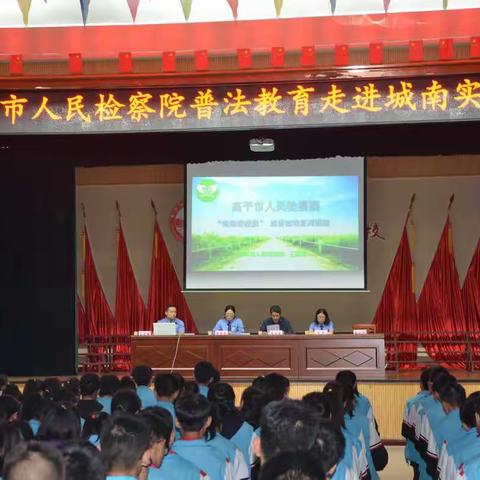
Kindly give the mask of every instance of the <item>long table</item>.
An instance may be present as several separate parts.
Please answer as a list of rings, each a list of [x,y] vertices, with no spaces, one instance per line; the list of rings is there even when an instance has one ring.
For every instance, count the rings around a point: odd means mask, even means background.
[[[202,360],[210,361],[220,372],[222,379],[233,381],[250,380],[255,377],[273,372],[281,373],[293,381],[331,380],[337,372],[345,369],[354,371],[359,379],[383,379],[385,375],[385,358],[384,337],[380,334],[359,335],[347,334],[333,335],[293,335],[271,336],[267,335],[213,336],[206,335],[156,336],[131,336],[133,365],[148,364],[157,372],[177,371],[187,378],[192,378],[195,364]]]

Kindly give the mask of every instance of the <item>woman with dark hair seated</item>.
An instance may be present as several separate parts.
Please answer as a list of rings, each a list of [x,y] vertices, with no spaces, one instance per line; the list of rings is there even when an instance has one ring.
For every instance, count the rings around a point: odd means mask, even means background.
[[[315,314],[314,321],[310,324],[309,329],[311,331],[323,331],[334,334],[334,325],[329,316],[327,310],[323,308],[319,308]]]

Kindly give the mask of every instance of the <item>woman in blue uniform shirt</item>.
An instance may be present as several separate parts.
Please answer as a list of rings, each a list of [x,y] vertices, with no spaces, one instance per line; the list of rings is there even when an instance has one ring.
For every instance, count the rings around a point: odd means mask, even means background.
[[[244,327],[241,318],[237,317],[236,314],[235,306],[231,305],[226,305],[224,312],[224,317],[218,320],[216,324],[213,329],[213,333],[220,331],[228,331],[232,333],[244,333]]]
[[[327,310],[323,308],[319,308],[316,312],[314,321],[310,325],[309,330],[311,331],[324,330],[329,332],[327,333],[334,333],[334,324],[330,319]]]

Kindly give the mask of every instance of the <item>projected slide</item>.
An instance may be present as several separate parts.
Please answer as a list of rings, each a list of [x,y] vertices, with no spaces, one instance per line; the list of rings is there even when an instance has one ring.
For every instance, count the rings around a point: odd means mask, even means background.
[[[192,271],[273,271],[317,270],[334,271],[357,270],[359,266],[358,211],[358,177],[215,177],[211,178],[195,177],[192,183]]]
[[[187,288],[288,288],[363,288],[363,177],[358,174],[305,175],[291,171],[289,175],[262,175],[260,165],[255,165],[258,175],[189,175],[187,195]],[[270,170],[277,164],[284,167],[286,163],[290,166],[286,173],[295,165],[295,161],[289,162],[267,162]],[[216,169],[211,167],[208,172],[214,173]],[[299,168],[306,161],[298,161]],[[236,162],[227,162],[232,168]]]

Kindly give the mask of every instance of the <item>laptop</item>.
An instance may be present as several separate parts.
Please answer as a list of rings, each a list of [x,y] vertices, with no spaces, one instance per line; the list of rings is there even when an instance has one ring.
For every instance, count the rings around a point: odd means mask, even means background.
[[[175,335],[176,335],[176,323],[172,323],[168,322],[170,323],[154,323],[153,326],[153,334],[158,336]]]

